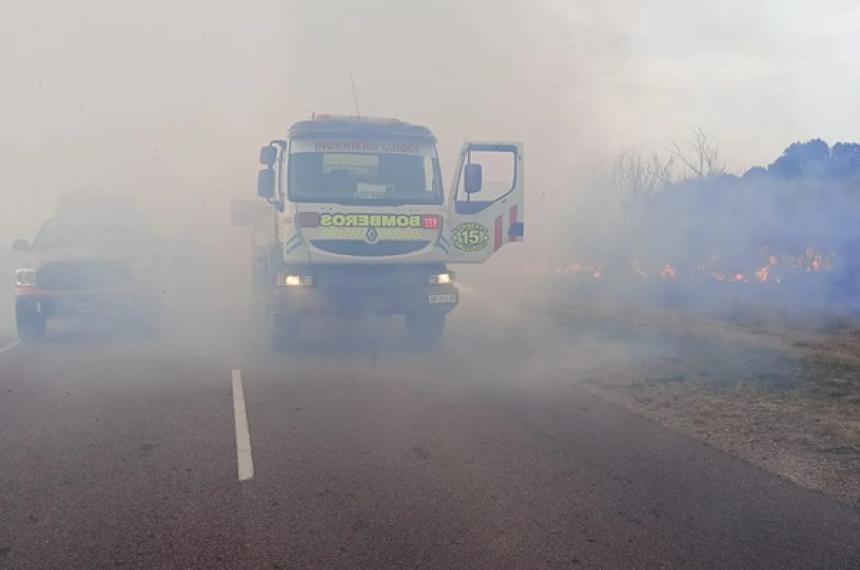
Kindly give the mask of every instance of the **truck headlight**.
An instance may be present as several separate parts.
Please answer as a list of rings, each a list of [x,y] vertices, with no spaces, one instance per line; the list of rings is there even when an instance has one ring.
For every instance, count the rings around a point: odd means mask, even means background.
[[[25,287],[36,287],[36,270],[31,268],[24,268],[15,270],[15,282],[16,286]]]
[[[453,283],[454,279],[453,272],[446,272],[433,275],[429,278],[428,283],[432,285],[444,285]]]
[[[308,275],[288,274],[278,274],[276,281],[278,287],[309,287],[313,285],[313,277]]]

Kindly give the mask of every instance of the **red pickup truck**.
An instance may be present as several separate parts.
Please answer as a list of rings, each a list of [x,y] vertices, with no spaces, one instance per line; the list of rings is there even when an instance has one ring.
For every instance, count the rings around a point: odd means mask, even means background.
[[[25,240],[16,240],[12,248],[27,258],[15,272],[15,301],[17,330],[22,341],[35,341],[45,337],[48,320],[73,317],[90,318],[119,317],[126,323],[131,323],[148,332],[155,332],[162,312],[162,291],[159,284],[160,265],[152,237],[145,231],[134,225],[111,221],[57,217],[49,220],[42,226],[32,244]]]

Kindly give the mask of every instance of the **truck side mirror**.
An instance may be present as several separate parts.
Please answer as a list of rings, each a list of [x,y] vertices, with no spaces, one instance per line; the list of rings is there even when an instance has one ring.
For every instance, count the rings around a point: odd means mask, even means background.
[[[259,160],[261,164],[271,167],[275,164],[277,157],[277,148],[273,146],[269,145],[270,146],[265,146],[260,149],[260,153]]]
[[[467,194],[475,193],[480,191],[482,187],[482,168],[480,164],[466,164],[464,174],[465,178],[464,183],[464,189]]]
[[[258,179],[258,196],[268,199],[274,198],[275,192],[275,172],[271,167],[259,170]]]
[[[27,239],[18,239],[13,242],[12,247],[13,251],[20,252],[28,252],[30,249],[30,245]]]

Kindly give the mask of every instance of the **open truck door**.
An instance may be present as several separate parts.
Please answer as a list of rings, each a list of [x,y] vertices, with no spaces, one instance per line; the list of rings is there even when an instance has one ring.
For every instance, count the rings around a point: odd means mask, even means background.
[[[524,234],[524,165],[523,144],[512,142],[468,141],[463,145],[451,189],[451,214],[446,224],[445,237],[451,262],[470,263],[481,263],[508,242],[521,241]]]

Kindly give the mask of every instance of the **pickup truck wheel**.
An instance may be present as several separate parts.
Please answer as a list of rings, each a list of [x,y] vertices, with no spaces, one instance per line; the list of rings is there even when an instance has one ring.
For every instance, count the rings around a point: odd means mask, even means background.
[[[295,346],[301,321],[300,317],[280,317],[272,320],[271,325],[271,330],[272,346],[275,351],[285,351],[290,349]]]
[[[16,322],[18,334],[20,339],[25,342],[33,342],[41,340],[45,336],[47,326],[45,316],[37,312],[34,306],[28,303],[17,302],[16,305]]]
[[[433,311],[421,311],[406,314],[406,329],[411,339],[422,346],[436,347],[440,342],[444,331],[446,317],[446,313]]]

